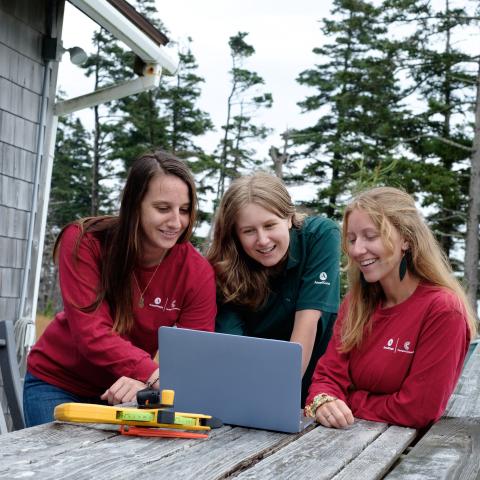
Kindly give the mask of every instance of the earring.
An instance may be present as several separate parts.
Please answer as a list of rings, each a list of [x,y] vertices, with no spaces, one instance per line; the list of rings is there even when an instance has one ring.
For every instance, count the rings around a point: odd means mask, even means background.
[[[399,276],[401,282],[405,276],[407,269],[407,252],[405,252],[403,256],[399,265]]]
[[[360,281],[362,288],[366,288],[368,284],[368,283],[365,278],[362,271],[361,273],[360,271]]]

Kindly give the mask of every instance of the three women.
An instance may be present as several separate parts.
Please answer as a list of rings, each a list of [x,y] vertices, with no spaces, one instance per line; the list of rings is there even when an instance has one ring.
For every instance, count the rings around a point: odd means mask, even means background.
[[[349,292],[341,307],[335,331],[326,354],[317,362],[327,346],[336,315],[339,296],[339,230],[333,221],[319,217],[306,218],[298,214],[283,183],[275,177],[261,173],[234,180],[223,198],[216,218],[214,239],[207,256],[216,271],[219,306],[216,331],[294,341],[303,345],[303,403],[315,368],[305,411],[326,427],[341,427],[351,424],[355,417],[413,427],[423,427],[440,418],[458,379],[469,344],[476,331],[474,315],[441,250],[408,193],[384,186],[360,194],[345,210],[342,245],[348,259]],[[56,245],[65,310],[57,316],[29,355],[24,401],[27,425],[51,421],[54,405],[68,401],[130,401],[145,384],[158,386],[158,367],[152,359],[157,347],[156,331],[161,324],[212,330],[215,313],[215,289],[212,269],[188,242],[194,221],[196,204],[193,180],[184,164],[168,154],[159,152],[141,157],[134,165],[127,180],[119,216],[88,219],[67,226]]]

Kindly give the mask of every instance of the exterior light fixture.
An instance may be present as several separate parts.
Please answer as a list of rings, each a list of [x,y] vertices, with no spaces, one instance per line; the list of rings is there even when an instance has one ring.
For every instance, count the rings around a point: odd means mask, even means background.
[[[81,66],[87,61],[88,57],[85,51],[81,48],[77,46],[75,46],[70,48],[66,49],[62,47],[61,52],[62,54],[66,52],[68,52],[70,56],[70,60],[74,65]]]

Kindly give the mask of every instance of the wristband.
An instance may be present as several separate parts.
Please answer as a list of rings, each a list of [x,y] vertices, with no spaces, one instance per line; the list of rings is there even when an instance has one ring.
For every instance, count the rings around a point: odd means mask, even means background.
[[[311,403],[305,407],[304,411],[306,416],[310,417],[315,418],[316,410],[321,406],[326,403],[337,400],[337,398],[333,396],[323,393],[322,393],[315,396]]]

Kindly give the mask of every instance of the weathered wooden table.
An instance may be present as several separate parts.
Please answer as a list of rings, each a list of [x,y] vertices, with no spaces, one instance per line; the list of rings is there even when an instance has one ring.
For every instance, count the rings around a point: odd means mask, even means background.
[[[91,426],[53,423],[0,436],[0,479],[32,478],[37,479],[133,479],[137,480],[160,479],[269,479],[379,479],[385,477],[389,479],[475,479],[480,475],[480,348],[477,348],[466,366],[456,391],[449,404],[446,416],[433,426],[413,448],[409,447],[415,439],[417,431],[411,429],[360,420],[345,430],[335,430],[313,425],[302,434],[289,434],[227,426],[210,432],[208,439],[197,440],[125,437],[114,431]]]
[[[388,480],[400,479],[405,480],[429,479],[433,480],[476,479],[480,477],[480,347],[478,344],[465,366],[454,394],[451,398],[444,417],[430,428],[428,432],[422,437],[408,455],[404,456],[394,470],[387,476]]]
[[[281,479],[285,478],[308,479],[324,479],[381,478],[416,435],[414,430],[360,420],[347,430],[336,430],[313,426],[302,434],[288,434],[226,426],[210,432],[209,438],[200,440],[123,437],[116,432],[80,425],[53,423],[0,436],[0,478],[70,479],[222,479],[234,477],[241,479]]]

